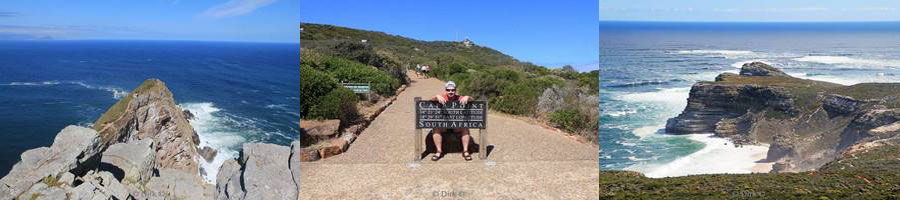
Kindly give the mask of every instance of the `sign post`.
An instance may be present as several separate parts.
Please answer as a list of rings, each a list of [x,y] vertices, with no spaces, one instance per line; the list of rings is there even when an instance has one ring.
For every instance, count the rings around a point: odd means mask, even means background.
[[[448,102],[444,104],[435,101],[427,100],[422,100],[421,97],[415,97],[415,135],[414,140],[415,150],[415,161],[421,160],[422,146],[422,129],[431,128],[456,128],[479,129],[479,159],[486,159],[487,130],[486,130],[488,105],[486,101],[471,101],[464,105],[457,102]]]

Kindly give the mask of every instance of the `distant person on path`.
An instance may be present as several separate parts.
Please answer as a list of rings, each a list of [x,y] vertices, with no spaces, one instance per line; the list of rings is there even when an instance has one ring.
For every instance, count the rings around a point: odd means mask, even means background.
[[[433,139],[436,149],[436,151],[431,160],[436,161],[443,157],[444,155],[442,151],[442,134],[451,131],[460,133],[463,146],[463,158],[467,161],[473,160],[468,150],[469,141],[470,141],[469,129],[463,128],[452,129],[438,128],[434,129]],[[445,84],[445,91],[443,94],[439,94],[433,97],[432,101],[437,101],[442,104],[449,102],[457,101],[461,104],[465,105],[473,98],[469,96],[460,96],[456,94],[456,82],[450,81]]]
[[[416,77],[419,78],[421,75],[422,68],[421,65],[417,64],[415,70]]]
[[[429,65],[425,65],[422,67],[423,75],[426,77],[424,78],[428,78],[429,77],[430,67]]]

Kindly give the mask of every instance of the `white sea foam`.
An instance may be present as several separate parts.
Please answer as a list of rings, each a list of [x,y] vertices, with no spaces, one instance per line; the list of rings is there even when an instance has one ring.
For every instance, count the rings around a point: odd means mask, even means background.
[[[788,73],[788,75],[799,78],[821,81],[829,82],[844,85],[852,85],[861,83],[878,82],[900,82],[900,81],[897,77],[887,76],[883,75],[883,73],[877,73],[873,75],[845,76],[823,75],[811,75],[808,73]]]
[[[634,129],[632,132],[634,135],[640,137],[641,139],[656,135],[660,130],[665,128],[665,124],[657,124],[659,125],[646,126]]]
[[[751,173],[760,160],[768,150],[768,146],[745,145],[741,147],[735,147],[728,139],[716,137],[711,134],[692,134],[687,137],[693,140],[699,141],[704,143],[705,147],[698,151],[665,164],[638,164],[627,167],[626,169],[638,171],[643,173],[648,177],[654,178],[680,176],[703,174],[718,174],[727,173],[732,174]]]
[[[112,93],[114,99],[120,99],[126,96],[126,95],[130,92],[121,88],[108,86],[96,86],[84,83],[85,82],[79,81],[73,81],[68,83],[79,85],[85,88],[92,89],[104,90]]]
[[[276,109],[285,110],[287,109],[287,105],[283,104],[269,104],[271,105],[267,105],[264,107],[271,109]]]
[[[690,87],[684,87],[682,88],[667,88],[652,92],[632,93],[621,95],[615,98],[620,100],[632,102],[659,102],[676,107],[684,108],[686,105],[687,99],[689,95]]]
[[[210,183],[215,183],[219,168],[226,160],[236,158],[239,154],[237,147],[247,140],[238,132],[226,125],[234,121],[227,116],[219,115],[221,110],[215,107],[213,103],[205,102],[202,103],[189,103],[179,104],[182,108],[190,111],[196,118],[190,122],[192,126],[198,134],[200,141],[200,147],[210,147],[218,151],[215,157],[211,162],[207,162],[201,158],[198,158],[198,162],[206,173],[205,180]]]
[[[886,67],[895,68],[900,67],[900,60],[869,59],[859,58],[855,58],[843,56],[806,56],[802,57],[793,59],[796,61],[818,63],[834,65],[838,65],[842,67],[865,68],[882,68]]]
[[[120,99],[127,95],[128,91],[121,88],[108,86],[96,86],[85,83],[81,81],[77,81],[63,82],[57,81],[53,81],[31,82],[13,82],[5,84],[0,84],[0,85],[15,86],[48,86],[64,84],[69,84],[78,85],[88,89],[93,89],[104,90],[112,93],[112,97],[115,99]]]
[[[44,81],[40,82],[13,82],[5,84],[1,84],[3,85],[12,86],[33,86],[52,85],[57,85],[61,83],[62,82],[56,81]]]
[[[624,109],[626,110],[612,111],[608,111],[603,114],[613,117],[618,117],[627,115],[637,113],[637,110],[629,109]]]
[[[756,57],[761,56],[757,53],[752,51],[740,50],[725,50],[703,49],[696,50],[682,50],[674,52],[677,54],[700,55],[714,57],[737,58],[744,57]]]

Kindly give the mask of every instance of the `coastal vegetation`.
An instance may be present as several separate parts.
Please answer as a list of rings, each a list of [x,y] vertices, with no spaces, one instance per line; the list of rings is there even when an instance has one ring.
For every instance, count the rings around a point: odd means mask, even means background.
[[[305,119],[332,119],[353,120],[353,103],[335,103],[322,100],[332,93],[328,100],[354,101],[347,95],[333,94],[332,90],[339,90],[338,82],[354,82],[371,83],[373,91],[382,96],[392,96],[399,85],[410,83],[405,70],[412,70],[416,64],[432,66],[431,76],[444,81],[453,81],[457,83],[460,95],[474,96],[481,100],[487,100],[491,109],[504,113],[535,118],[592,141],[597,138],[599,122],[598,70],[587,72],[577,72],[570,66],[554,69],[517,60],[491,48],[454,41],[422,41],[379,32],[360,30],[329,25],[304,23],[301,27],[301,117]]]
[[[600,199],[691,199],[695,198],[724,199],[886,199],[896,199],[900,197],[900,174],[895,173],[900,169],[900,143],[895,139],[883,142],[880,146],[827,164],[816,171],[787,173],[725,174],[698,175],[666,178],[648,178],[636,172],[622,171],[600,171]]]

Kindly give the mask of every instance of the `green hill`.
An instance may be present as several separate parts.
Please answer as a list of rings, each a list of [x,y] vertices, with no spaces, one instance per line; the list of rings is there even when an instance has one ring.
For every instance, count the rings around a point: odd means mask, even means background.
[[[348,108],[349,104],[326,104],[318,100],[327,96],[329,100],[356,101],[344,92],[333,92],[341,90],[335,83],[346,82],[372,82],[378,94],[384,96],[393,96],[393,90],[409,81],[405,70],[412,69],[418,64],[432,66],[431,76],[446,81],[455,81],[458,85],[460,94],[473,96],[490,102],[491,109],[506,113],[539,118],[572,132],[592,139],[596,137],[599,120],[598,98],[594,98],[599,91],[599,70],[578,73],[570,65],[557,70],[518,60],[491,48],[461,41],[423,41],[385,33],[320,24],[301,23],[301,99],[310,101],[301,101],[301,118],[336,118],[351,120],[354,115],[334,112],[356,112]],[[551,94],[552,98],[541,96]]]

